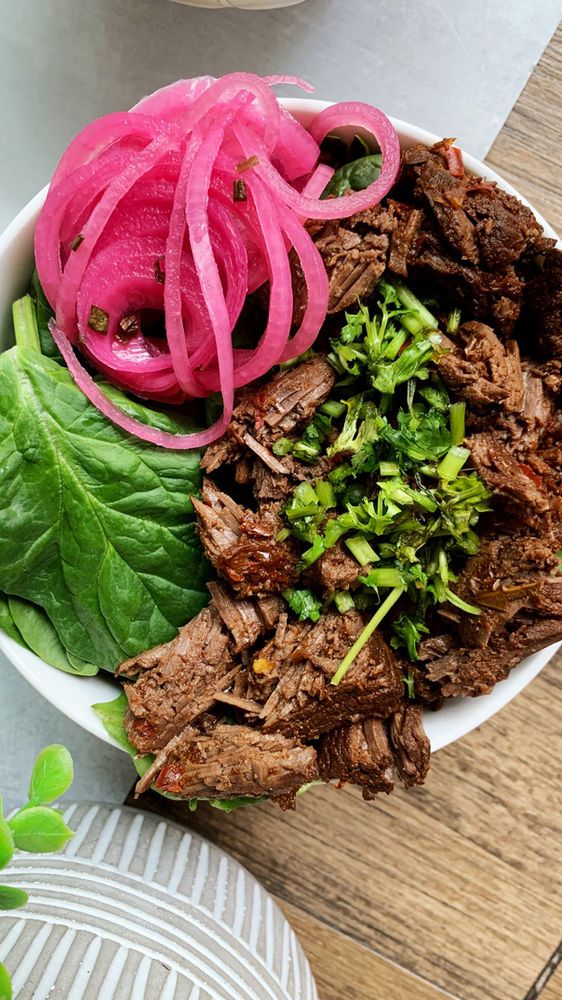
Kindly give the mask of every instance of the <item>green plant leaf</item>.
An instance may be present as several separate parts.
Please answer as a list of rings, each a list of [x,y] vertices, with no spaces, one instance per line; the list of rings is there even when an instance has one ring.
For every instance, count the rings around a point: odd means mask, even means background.
[[[122,691],[117,698],[111,701],[92,705],[92,708],[101,720],[106,730],[109,734],[115,740],[129,753],[134,757],[137,751],[127,738],[124,724],[125,716],[128,704],[124,691]]]
[[[25,645],[49,664],[67,673],[93,676],[99,671],[99,667],[84,662],[68,653],[62,644],[53,625],[43,610],[39,606],[15,597],[8,597],[9,611]]]
[[[15,847],[12,832],[5,818],[0,815],[0,869],[5,868],[12,859]]]
[[[7,596],[0,593],[0,628],[4,630],[9,636],[21,645],[28,648],[12,617],[9,606],[9,601]]]
[[[26,892],[16,887],[4,885],[0,885],[0,910],[10,910],[19,908],[25,905],[28,901],[28,896]]]
[[[139,757],[136,749],[130,742],[125,731],[125,716],[128,704],[126,694],[122,691],[118,697],[110,702],[95,704],[91,706],[101,720],[106,730],[131,756],[138,775],[142,777],[152,764],[155,758],[150,754]]]
[[[64,367],[30,349],[14,347],[0,356],[0,489],[4,500],[0,512],[0,556],[4,590],[44,608],[68,656],[112,671],[121,660],[173,638],[179,626],[197,614],[209,599],[205,585],[209,570],[196,535],[190,496],[200,487],[199,452],[175,452],[145,443],[113,426],[85,397]],[[146,422],[157,427],[170,418],[129,400],[128,406],[141,410]]]
[[[61,850],[73,835],[72,831],[67,827],[61,813],[46,806],[41,805],[25,808],[14,815],[9,821],[9,827],[12,833],[16,848],[21,851],[33,853],[42,853],[55,852]]]
[[[372,184],[380,174],[382,161],[381,154],[372,154],[355,160],[337,169],[323,193],[322,198],[333,196],[339,197],[345,195],[349,191],[358,191],[363,190]]]
[[[33,274],[30,286],[30,293],[34,301],[41,352],[44,355],[64,366],[64,361],[53,339],[48,326],[49,322],[53,317],[54,313],[46,298],[38,277],[36,269]]]
[[[67,791],[73,782],[73,762],[69,751],[64,745],[54,744],[43,749],[36,758],[31,776],[28,794],[30,802],[36,805],[47,805],[53,802]]]
[[[12,993],[11,980],[8,972],[4,965],[0,962],[0,1000],[12,1000]]]

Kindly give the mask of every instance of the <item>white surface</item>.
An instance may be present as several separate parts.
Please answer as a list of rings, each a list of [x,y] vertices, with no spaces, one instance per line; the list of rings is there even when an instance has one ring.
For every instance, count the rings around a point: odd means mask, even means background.
[[[331,100],[363,99],[379,105],[383,110],[446,136],[456,135],[463,146],[480,157],[487,151],[561,16],[560,0],[373,0],[310,0],[300,5],[270,12],[204,11],[161,0],[0,0],[0,229],[25,202],[46,183],[65,145],[81,126],[100,114],[132,106],[142,95],[176,78],[246,69],[260,73],[293,73],[306,76],[316,86],[318,95]]]
[[[304,2],[304,0],[174,0],[174,2],[194,7],[210,9],[229,8],[234,8],[246,10],[260,11],[291,6]]]
[[[96,678],[80,678],[59,672],[0,632],[0,648],[30,684],[66,716],[106,742],[112,742],[91,707],[93,703],[110,700],[116,693],[115,683],[101,673]],[[426,712],[426,726],[433,750],[437,750],[460,738],[497,712],[522,690],[540,671],[557,650],[556,645],[529,657],[487,696],[476,699],[458,699],[450,701],[437,713]],[[45,195],[44,189],[26,206],[0,239],[0,333],[5,332],[7,313],[11,301],[20,291],[30,267],[34,223]],[[433,143],[436,136],[403,122],[395,120],[402,146],[407,146],[415,142]],[[286,106],[306,125],[326,103],[310,100],[286,100]],[[513,187],[473,157],[465,155],[465,163],[468,170],[497,182],[506,190],[520,197]],[[556,237],[556,233],[537,212],[537,217],[548,235]]]

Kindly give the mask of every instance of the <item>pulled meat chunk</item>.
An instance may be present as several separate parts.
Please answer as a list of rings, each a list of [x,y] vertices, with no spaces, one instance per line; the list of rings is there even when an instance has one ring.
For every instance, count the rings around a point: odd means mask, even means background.
[[[289,643],[282,649],[268,648],[267,655],[257,654],[259,659],[269,659],[274,663],[279,679],[260,713],[265,731],[277,731],[307,739],[313,739],[336,726],[372,716],[387,716],[397,707],[403,692],[400,664],[380,635],[376,631],[358,655],[337,687],[330,683],[341,661],[363,630],[364,623],[358,612],[342,615],[332,613],[325,615],[314,626],[302,625],[293,629]]]
[[[455,589],[463,599],[482,608],[480,616],[464,615],[460,617],[458,629],[462,644],[474,647],[485,647],[493,635],[524,608],[532,608],[538,612],[550,615],[557,613],[553,610],[562,595],[562,576],[558,587],[549,573],[558,566],[558,560],[550,539],[529,534],[520,536],[501,536],[495,539],[484,539],[478,553],[470,558],[460,575]]]
[[[202,469],[211,473],[223,465],[237,460],[240,456],[240,447],[245,443],[247,447],[253,440],[266,449],[278,439],[291,433],[308,422],[314,414],[318,406],[327,399],[335,383],[335,373],[325,358],[319,354],[304,363],[282,372],[260,386],[254,386],[239,393],[231,422],[224,436],[206,450],[201,462]]]
[[[296,792],[302,785],[316,780],[318,776],[317,754],[314,748],[279,734],[267,734],[245,726],[219,724],[206,733],[189,726],[168,750],[155,782],[156,789],[188,799],[199,798],[223,799],[237,796],[281,798],[284,808],[293,803]]]
[[[546,252],[542,272],[528,283],[525,294],[525,310],[524,317],[526,324],[528,341],[530,349],[544,357],[562,359],[562,252],[557,249],[551,249]]]
[[[444,345],[449,350],[438,358],[439,371],[446,385],[477,410],[488,410],[490,406],[501,406],[506,412],[519,412],[523,405],[523,379],[518,346],[515,341],[510,341],[504,346],[490,326],[477,322],[467,322],[460,327],[455,341],[444,341]]]
[[[425,732],[423,724],[423,709],[419,705],[403,703],[393,715],[390,721],[390,736],[395,755],[397,769],[401,779],[406,788],[423,783],[429,770],[431,749],[429,740]]]
[[[126,732],[131,742],[141,754],[152,753],[162,748],[189,723],[212,706],[217,692],[225,688],[232,679],[233,660],[230,649],[230,637],[215,609],[208,607],[181,629],[176,639],[170,643],[153,651],[147,668],[146,655],[127,661],[118,668],[117,675],[123,677],[134,676],[138,669],[142,670],[135,682],[124,685],[129,707],[125,721]]]
[[[208,557],[240,597],[263,596],[283,591],[296,580],[299,555],[298,549],[293,540],[278,541],[277,536],[284,526],[276,504],[263,504],[257,513],[247,510],[216,489],[209,479],[203,485],[201,500],[193,499],[194,508],[197,516],[199,536]]]
[[[292,538],[280,542],[277,537],[284,525],[276,506],[263,504],[257,513],[248,512],[242,521],[240,534],[237,540],[228,548],[222,551],[216,561],[216,567],[240,596],[262,596],[282,591],[296,582],[298,574],[299,550]]]
[[[389,739],[387,727],[384,720],[373,718],[342,726],[326,734],[321,741],[319,751],[319,768],[322,779],[326,781],[337,780],[341,783],[349,783],[363,787],[363,798],[369,800],[381,792],[390,793],[394,786],[394,758]]]
[[[494,493],[507,499],[518,508],[524,517],[529,513],[541,513],[549,510],[550,504],[548,495],[542,487],[538,476],[529,468],[516,461],[505,445],[492,432],[484,432],[470,437],[467,442],[471,451],[473,466],[486,484]]]
[[[327,550],[323,554],[307,571],[304,578],[307,584],[325,589],[329,591],[342,590],[348,590],[358,583],[358,577],[368,573],[371,566],[361,566],[340,541]]]
[[[234,597],[226,587],[218,582],[212,582],[207,585],[212,597],[213,605],[224,624],[233,637],[233,653],[239,653],[252,647],[264,632],[274,627],[282,611],[283,605],[282,599],[276,595],[260,601],[255,601]]]
[[[497,683],[507,677],[511,669],[525,657],[553,643],[562,639],[562,618],[526,622],[522,621],[510,632],[504,631],[497,636],[492,636],[489,645],[483,648],[462,648],[427,662],[427,675],[430,680],[440,684],[445,697],[464,696],[479,696],[489,693]]]
[[[324,781],[336,779],[341,783],[348,782],[362,787],[364,799],[371,800],[380,792],[390,793],[394,786],[394,768],[406,787],[423,783],[428,773],[430,760],[430,744],[423,726],[423,709],[418,705],[402,703],[388,720],[373,718],[342,726],[328,733],[321,739],[319,749],[319,770]]]

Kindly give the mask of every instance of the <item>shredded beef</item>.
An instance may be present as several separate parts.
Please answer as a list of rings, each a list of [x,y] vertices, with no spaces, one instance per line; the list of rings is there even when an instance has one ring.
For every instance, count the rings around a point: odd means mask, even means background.
[[[562,359],[562,252],[557,249],[551,249],[546,252],[541,273],[528,283],[525,293],[525,308],[524,317],[529,347],[531,351],[545,357]]]
[[[267,448],[278,439],[291,433],[309,421],[319,405],[327,399],[335,383],[335,373],[324,357],[317,355],[312,359],[279,374],[265,383],[243,390],[238,396],[231,423],[224,436],[206,450],[201,462],[202,468],[209,473],[239,458],[241,445],[248,434],[261,445]]]
[[[299,551],[293,539],[279,541],[277,537],[284,525],[276,505],[263,504],[257,513],[247,512],[241,522],[239,537],[231,546],[223,550],[216,559],[217,569],[241,597],[262,596],[282,591],[296,582]]]
[[[129,738],[140,754],[151,753],[163,747],[190,722],[213,705],[216,693],[226,686],[231,678],[233,663],[230,647],[230,637],[214,607],[208,607],[181,629],[176,639],[165,647],[159,647],[160,655],[158,661],[140,673],[136,682],[124,685],[129,707],[124,724]],[[135,671],[137,660],[129,660],[118,669],[118,676],[131,676]]]
[[[549,645],[562,639],[562,617],[520,623],[513,631],[501,633],[491,638],[489,645],[483,648],[461,648],[440,658],[429,661],[427,665],[427,675],[430,680],[440,684],[445,698],[457,696],[478,696],[489,693],[497,683],[507,677],[511,669],[525,657],[544,648]]]
[[[277,733],[267,734],[245,726],[219,724],[209,733],[202,733],[189,726],[168,751],[155,782],[157,789],[188,799],[199,797],[217,799],[239,796],[283,798],[283,806],[289,806],[296,792],[302,785],[316,780],[318,776],[316,749]]]
[[[418,705],[404,703],[392,716],[390,722],[390,736],[392,745],[394,749],[397,768],[402,781],[407,788],[424,782],[429,769],[431,748],[430,743],[423,726],[423,708]]]
[[[198,519],[198,533],[206,553],[211,562],[215,565],[223,552],[228,551],[238,540],[241,530],[240,526],[241,522],[248,512],[225,493],[216,488],[212,480],[206,479],[203,484],[201,495],[201,499],[192,498],[192,503]]]
[[[470,558],[460,575],[455,589],[459,597],[482,608],[481,615],[464,615],[460,617],[458,629],[462,645],[477,647],[484,647],[490,640],[491,636],[517,615],[522,608],[533,608],[538,612],[552,615],[556,613],[556,590],[562,595],[562,589],[544,581],[559,564],[550,540],[528,534],[514,537],[502,536],[496,539],[484,539],[478,553]]]
[[[293,632],[293,644],[290,652],[275,655],[275,651],[268,650],[279,673],[279,680],[260,713],[266,731],[278,731],[310,739],[345,722],[356,721],[371,716],[387,716],[395,709],[403,691],[400,666],[394,655],[377,631],[358,655],[338,686],[329,683],[341,661],[363,629],[363,620],[356,611],[343,615],[329,613],[313,626],[302,624],[300,632]]]
[[[516,198],[490,183],[471,179],[465,202],[465,210],[475,226],[475,232],[481,258],[486,268],[492,271],[505,269],[506,265],[516,263],[527,253],[541,253],[553,242],[545,238],[542,229],[532,212]]]
[[[319,768],[321,777],[325,781],[336,780],[341,783],[349,783],[363,787],[363,797],[368,800],[373,798],[380,792],[390,793],[394,786],[394,758],[390,744],[386,721],[373,718],[342,726],[324,735],[321,740],[319,750]]]
[[[517,507],[525,519],[528,512],[539,513],[547,511],[550,505],[548,496],[542,488],[532,470],[528,470],[514,458],[503,443],[491,431],[471,436],[467,442],[471,452],[473,465],[480,476],[491,490],[496,494],[506,498]]]
[[[358,583],[358,577],[368,573],[371,566],[361,566],[341,541],[328,549],[304,574],[304,581],[308,585],[322,588],[329,591],[342,590],[348,590]]]
[[[459,328],[455,341],[443,341],[447,351],[438,358],[439,371],[445,383],[456,395],[465,400],[476,410],[489,410],[490,406],[501,406],[506,412],[519,412],[523,404],[523,380],[518,345],[513,340],[504,345],[497,337],[491,327],[478,322],[467,322]]]
[[[422,784],[428,774],[430,759],[430,745],[423,726],[423,712],[420,706],[402,703],[388,720],[373,718],[342,726],[322,736],[319,747],[319,768],[322,779],[326,781],[337,779],[342,784],[348,782],[362,787],[364,799],[371,800],[380,792],[390,793],[394,786],[394,767],[407,788],[415,784]]]
[[[283,606],[281,598],[276,595],[262,602],[242,599],[234,597],[225,586],[217,582],[212,582],[208,584],[214,607],[218,613],[223,623],[232,635],[234,641],[233,652],[239,653],[253,646],[261,635],[274,625],[280,614]]]

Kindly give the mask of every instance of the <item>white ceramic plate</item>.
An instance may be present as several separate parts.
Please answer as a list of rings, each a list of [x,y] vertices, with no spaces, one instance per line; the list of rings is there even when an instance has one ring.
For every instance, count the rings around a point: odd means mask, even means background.
[[[92,704],[113,699],[119,691],[113,679],[101,674],[92,678],[73,677],[48,666],[34,654],[24,649],[0,630],[0,648],[19,671],[40,693],[58,709],[85,729],[109,743],[114,743],[91,708]],[[513,699],[541,670],[554,655],[561,644],[555,644],[523,660],[504,682],[498,683],[490,695],[472,699],[455,699],[448,701],[439,712],[427,712],[425,722],[433,751],[437,750],[460,738],[487,720]],[[0,351],[8,345],[8,334],[12,301],[25,291],[33,265],[33,233],[36,220],[46,194],[46,187],[19,213],[0,239],[0,339]],[[318,112],[330,104],[314,100],[287,99],[282,102],[306,127]],[[403,148],[418,142],[431,145],[441,137],[394,118]],[[474,174],[497,182],[501,188],[529,204],[512,186],[474,157],[464,154],[465,166]],[[557,234],[539,214],[534,212],[548,236],[558,239]]]

